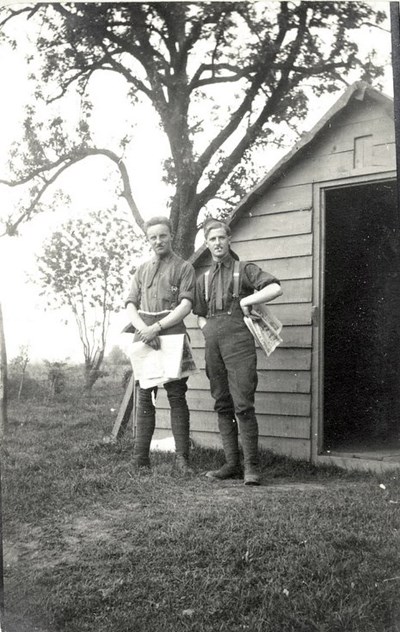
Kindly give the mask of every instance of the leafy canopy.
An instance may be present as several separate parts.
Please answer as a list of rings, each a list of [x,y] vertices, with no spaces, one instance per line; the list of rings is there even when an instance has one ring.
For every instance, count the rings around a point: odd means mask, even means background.
[[[167,139],[167,155],[163,156],[165,181],[171,185],[170,215],[174,231],[175,249],[186,257],[192,254],[199,214],[217,201],[222,209],[232,208],[251,183],[254,152],[261,147],[268,148],[304,118],[308,110],[310,97],[337,90],[346,82],[362,79],[373,82],[383,73],[375,60],[373,46],[363,57],[353,36],[364,25],[383,25],[386,15],[369,4],[360,2],[194,2],[38,4],[4,9],[3,25],[12,20],[29,20],[37,29],[35,61],[40,61],[38,98],[50,104],[62,100],[76,89],[82,96],[82,117],[72,135],[59,116],[38,127],[35,123],[35,106],[31,106],[26,122],[24,160],[8,183],[31,183],[33,189],[30,200],[8,224],[9,233],[34,213],[45,190],[70,166],[86,158],[100,155],[110,160],[121,181],[119,192],[127,202],[137,223],[142,226],[142,219],[133,198],[131,177],[124,158],[129,142],[129,136],[121,137],[119,148],[95,146],[91,119],[96,103],[89,102],[90,88],[96,76],[115,73],[125,81],[133,122],[137,105],[144,102],[152,108],[157,123]]]

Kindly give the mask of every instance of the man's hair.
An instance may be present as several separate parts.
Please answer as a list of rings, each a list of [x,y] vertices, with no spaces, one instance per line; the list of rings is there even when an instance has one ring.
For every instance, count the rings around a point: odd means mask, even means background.
[[[148,230],[148,229],[153,226],[161,224],[167,226],[171,234],[172,234],[172,227],[171,222],[169,218],[165,216],[155,216],[146,221],[144,225],[144,231],[146,235]]]
[[[210,217],[205,220],[203,224],[203,229],[205,238],[207,239],[208,235],[211,230],[220,228],[224,229],[227,236],[230,237],[231,235],[231,230],[228,224],[223,220],[216,219]]]

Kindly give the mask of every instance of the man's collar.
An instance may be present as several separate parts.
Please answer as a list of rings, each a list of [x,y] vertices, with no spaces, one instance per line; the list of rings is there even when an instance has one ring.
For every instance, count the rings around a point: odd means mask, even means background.
[[[169,262],[175,255],[173,251],[172,251],[163,257],[160,257],[156,255],[153,257],[152,262],[155,265],[161,262]]]
[[[232,267],[233,261],[233,259],[229,251],[222,259],[218,260],[217,261],[213,260],[213,268],[216,268],[218,263],[221,263],[224,267],[228,268]]]

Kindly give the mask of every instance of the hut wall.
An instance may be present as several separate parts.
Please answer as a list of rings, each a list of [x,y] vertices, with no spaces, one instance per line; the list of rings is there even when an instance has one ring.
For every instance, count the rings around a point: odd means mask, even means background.
[[[270,304],[273,312],[283,323],[283,342],[268,359],[257,349],[259,378],[256,403],[261,445],[280,453],[303,459],[311,459],[311,377],[313,336],[312,319],[313,289],[313,184],[357,175],[378,173],[393,168],[395,161],[393,122],[380,104],[368,99],[363,101],[352,101],[341,114],[336,116],[329,129],[318,139],[292,159],[285,174],[262,195],[254,205],[233,224],[232,246],[241,259],[254,261],[282,281],[283,295]],[[204,445],[220,445],[215,413],[204,368],[204,345],[203,336],[196,326],[196,319],[191,315],[186,320],[200,373],[189,380],[188,402],[191,413],[191,433],[194,440]],[[160,435],[169,433],[169,413],[165,391],[161,388],[158,400],[158,427]],[[208,266],[204,257],[199,260],[197,270],[200,275]]]

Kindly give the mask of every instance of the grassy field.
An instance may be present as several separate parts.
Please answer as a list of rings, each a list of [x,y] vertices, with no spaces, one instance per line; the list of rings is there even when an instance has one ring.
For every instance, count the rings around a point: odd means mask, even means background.
[[[118,445],[101,445],[102,436],[110,431],[122,396],[119,375],[99,380],[90,399],[80,396],[76,385],[70,384],[66,392],[49,400],[41,390],[29,389],[29,397],[10,402],[10,427],[3,464],[3,506],[7,632],[185,632],[295,632],[400,632],[400,497],[399,474],[380,476],[313,467],[263,453],[264,486],[248,489],[239,481],[215,483],[203,477],[205,471],[223,461],[221,452],[194,448],[192,456],[196,476],[181,479],[174,471],[172,454],[154,454],[151,474],[134,474],[131,464],[133,446],[130,432]]]

